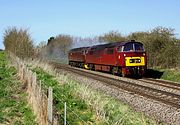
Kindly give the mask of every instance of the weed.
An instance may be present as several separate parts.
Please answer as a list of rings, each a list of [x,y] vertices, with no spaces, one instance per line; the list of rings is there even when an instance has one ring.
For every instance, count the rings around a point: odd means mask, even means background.
[[[36,124],[35,120],[35,116],[34,116],[32,111],[31,111],[30,107],[27,106],[26,97],[24,93],[21,89],[21,85],[22,85],[16,78],[15,76],[16,72],[15,68],[7,66],[7,61],[5,53],[1,52],[0,53],[0,123],[5,124],[23,125],[21,124],[30,125],[34,125]]]
[[[53,92],[55,105],[58,111],[58,114],[60,117],[61,122],[63,123],[63,122],[64,102],[66,102],[68,107],[67,110],[68,114],[67,115],[67,120],[69,124],[73,124],[73,125],[77,124],[81,124],[85,122],[86,123],[95,123],[95,119],[93,118],[93,114],[91,110],[84,101],[80,99],[76,96],[75,97],[72,90],[71,92],[71,86],[67,84],[59,84],[58,81],[56,81],[52,75],[50,75],[39,68],[36,68],[32,70],[37,73],[38,80],[41,80],[43,88],[48,88],[49,86],[53,87]]]
[[[164,72],[161,78],[162,79],[173,81],[178,82],[180,83],[180,71],[178,68],[177,70],[175,69],[169,70],[171,69],[162,70],[162,69],[160,70]]]

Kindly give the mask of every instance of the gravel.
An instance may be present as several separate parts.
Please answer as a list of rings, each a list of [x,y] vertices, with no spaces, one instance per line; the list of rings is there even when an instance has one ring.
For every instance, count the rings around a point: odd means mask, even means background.
[[[172,125],[180,125],[180,109],[175,108],[157,101],[140,96],[124,90],[120,89],[116,87],[109,86],[106,84],[96,80],[75,74],[71,72],[65,71],[63,69],[59,69],[60,72],[66,75],[70,78],[81,83],[81,84],[85,84],[93,88],[94,89],[101,91],[116,98],[122,102],[129,105],[135,110],[139,112],[144,112],[146,116],[147,116],[154,119],[160,123]],[[135,83],[144,85],[144,82],[129,79],[102,73],[98,72],[95,73],[99,74],[99,73],[109,77],[113,77],[119,79],[121,79],[127,81],[135,82]],[[172,91],[178,94],[179,94],[179,92],[165,87],[158,87],[158,89],[166,91],[172,92]],[[149,85],[146,86],[151,86],[157,88],[157,86],[153,86],[149,84]]]

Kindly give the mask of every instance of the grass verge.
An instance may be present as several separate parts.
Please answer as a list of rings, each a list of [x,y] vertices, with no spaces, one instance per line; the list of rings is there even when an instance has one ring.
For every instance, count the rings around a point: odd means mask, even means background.
[[[73,95],[73,91],[71,90],[71,86],[68,85],[70,84],[59,84],[57,80],[55,80],[53,76],[45,72],[41,69],[40,68],[36,68],[32,70],[37,73],[38,80],[41,80],[42,84],[42,87],[47,90],[48,87],[53,87],[54,104],[58,111],[58,115],[60,120],[60,123],[63,123],[64,101],[65,102],[67,103],[67,118],[68,124],[73,125],[87,123],[94,124],[97,122],[94,117],[93,114],[92,110],[84,103],[86,102],[77,97]]]
[[[147,118],[142,114],[144,113],[138,113],[134,111],[128,106],[123,104],[117,100],[109,96],[95,90],[94,90],[88,86],[87,86],[76,81],[70,79],[66,76],[62,74],[57,74],[53,72],[55,71],[50,69],[52,68],[47,66],[43,64],[42,66],[39,65],[38,67],[43,67],[47,72],[40,68],[33,68],[33,71],[37,73],[39,81],[40,79],[44,85],[47,89],[47,86],[53,86],[55,99],[55,104],[59,114],[61,117],[63,114],[63,104],[62,100],[66,101],[69,107],[73,109],[80,117],[82,119],[87,123],[92,124],[99,124],[106,125],[104,124],[111,125],[109,124],[116,125],[143,125],[141,124],[148,125],[153,125],[157,124],[156,122]],[[68,116],[68,120],[70,124],[83,124],[82,121],[69,112]],[[37,66],[39,63],[38,61],[38,64],[32,64]],[[54,74],[52,75],[49,74]]]
[[[176,82],[180,83],[180,69],[179,68],[171,69],[160,69],[156,68],[158,69],[148,69],[147,72],[146,77],[158,79],[162,79]]]
[[[162,74],[161,79],[168,80],[176,82],[179,82],[180,84],[180,69],[160,69],[162,70],[159,70],[163,72],[163,76]]]
[[[7,66],[7,60],[4,52],[0,52],[0,124],[22,125],[36,125],[35,118],[35,117],[29,106],[27,105],[26,98],[25,90],[23,90],[22,85],[17,79],[16,75],[16,71],[15,68]]]

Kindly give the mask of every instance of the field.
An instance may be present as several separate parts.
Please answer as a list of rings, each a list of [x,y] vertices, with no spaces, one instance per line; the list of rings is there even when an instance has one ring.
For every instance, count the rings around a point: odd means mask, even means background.
[[[27,104],[26,99],[25,88],[24,88],[22,83],[18,81],[18,77],[17,76],[16,71],[14,68],[7,65],[8,61],[7,60],[4,52],[0,52],[0,124],[20,125],[24,125],[22,124],[29,125],[36,125],[35,118],[35,117],[32,111],[28,105]]]

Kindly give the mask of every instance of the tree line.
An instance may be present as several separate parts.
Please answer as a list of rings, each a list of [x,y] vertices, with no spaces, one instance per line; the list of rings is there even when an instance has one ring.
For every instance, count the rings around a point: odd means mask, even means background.
[[[136,40],[143,43],[145,47],[147,53],[148,59],[148,67],[152,68],[156,67],[161,68],[169,68],[180,67],[180,39],[176,38],[175,30],[171,28],[159,27],[157,27],[149,31],[137,32],[130,33],[129,35],[125,36],[123,36],[120,32],[116,31],[111,31],[102,35],[91,38],[87,38],[75,37],[69,35],[63,34],[58,35],[54,37],[50,37],[47,41],[41,42],[38,46],[34,46],[33,41],[27,29],[19,29],[15,27],[11,28],[8,28],[4,33],[4,43],[5,49],[14,53],[21,58],[36,57],[41,58],[52,59],[67,60],[68,51],[72,48],[77,47],[87,46],[95,44],[99,44],[119,41],[119,42],[127,40]]]

